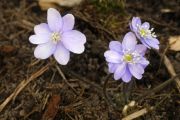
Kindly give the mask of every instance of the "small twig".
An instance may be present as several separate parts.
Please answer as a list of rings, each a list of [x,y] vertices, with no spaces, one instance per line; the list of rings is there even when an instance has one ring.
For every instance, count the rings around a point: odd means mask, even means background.
[[[124,120],[132,120],[141,116],[149,112],[150,111],[151,111],[155,108],[151,107],[149,109],[145,108],[144,108],[129,115],[121,119]]]
[[[33,80],[41,75],[46,71],[48,70],[49,66],[49,64],[47,64],[47,65],[43,67],[31,75],[31,77],[26,80],[27,79],[23,80],[22,81],[16,88],[12,94],[8,97],[6,99],[0,106],[0,113],[10,101],[16,98],[16,97],[29,83]]]
[[[160,53],[156,51],[160,56],[161,57],[159,67],[157,71],[158,74],[159,72],[159,71],[164,59],[164,57],[166,54],[166,53],[168,50],[170,46],[169,44],[168,44],[162,53],[161,55]]]
[[[150,107],[150,109],[145,108],[131,114],[122,119],[123,120],[131,120],[141,116],[149,112],[150,111],[154,110],[159,106],[160,106],[161,103],[166,100],[169,96],[169,94],[167,95],[162,99],[164,100],[162,100],[157,104],[153,107]],[[123,114],[126,115],[127,115],[127,112],[129,108],[134,107],[135,103],[136,105],[135,101],[131,101],[127,106],[126,104],[124,108],[123,109]]]
[[[67,80],[64,74],[58,65],[54,65],[56,66],[56,68],[61,76],[64,80]]]
[[[103,90],[101,86],[93,82],[92,82],[86,78],[83,77],[78,75],[78,74],[75,73],[71,71],[69,71],[70,74],[74,76],[78,79],[85,83],[90,85],[94,87],[94,88],[99,90],[102,91]]]
[[[29,27],[29,28],[33,28],[35,25],[35,24],[27,20],[23,19],[21,22],[25,25]]]
[[[113,31],[110,31],[107,29],[103,27],[101,27],[103,26],[97,23],[98,22],[95,23],[89,20],[88,17],[84,16],[82,13],[75,11],[74,10],[74,15],[78,18],[82,20],[91,26],[91,27],[101,31],[102,33],[102,31],[106,34],[107,34],[113,38],[114,39],[116,39],[116,36],[111,32]]]
[[[97,89],[97,91],[103,98],[105,95],[106,99],[105,97],[105,102],[107,102],[107,104],[110,104],[111,102],[111,106],[112,104],[114,109],[119,111],[119,108],[116,107],[115,104],[114,105],[110,98],[108,100],[108,96],[111,96],[106,92],[106,88],[108,81],[108,80],[111,75],[108,75],[105,79],[104,88],[103,88],[99,85],[93,82],[92,82],[86,78],[83,77],[78,75],[78,74],[75,73],[71,71],[67,71],[72,75],[76,77],[76,78],[87,84],[92,86],[93,88]]]
[[[165,23],[161,21],[162,22],[158,21],[154,20],[155,19],[148,18],[144,18],[144,19],[149,21],[157,25],[169,28],[170,29],[175,31],[179,31],[179,29],[172,26],[172,25]]]
[[[40,108],[36,107],[32,109],[28,114],[24,116],[23,120],[27,120],[28,117],[34,113],[39,111],[39,109]]]
[[[161,101],[160,101],[153,107],[156,109],[168,98],[170,98],[170,95],[173,93],[171,92],[170,94],[166,94]]]
[[[6,35],[4,33],[0,32],[0,34],[1,38],[0,36],[1,39],[5,39],[10,40],[10,38]]]
[[[42,110],[44,110],[46,106],[46,105],[48,102],[48,100],[50,96],[50,94],[47,94],[43,103]]]
[[[180,76],[180,74],[177,74],[177,75],[173,77],[161,84],[156,87],[150,91],[147,92],[141,96],[134,100],[137,101],[138,101],[148,95],[149,96],[157,92],[158,92],[164,88],[176,79],[176,78]]]
[[[176,76],[176,73],[172,64],[168,57],[165,55],[166,50],[167,52],[168,47],[167,47],[164,52],[165,53],[161,54],[156,51],[155,52],[163,59],[160,59],[164,61],[164,65],[165,65],[168,71],[171,76],[172,77]],[[176,86],[179,92],[180,92],[180,82],[179,78],[175,78],[175,80]]]
[[[163,60],[164,63],[168,71],[171,76],[172,77],[176,76],[176,73],[172,64],[168,57],[165,55],[166,52],[169,47],[170,46],[167,46],[163,53],[164,54],[161,54],[156,51],[156,52],[161,58],[161,62]],[[176,86],[179,92],[180,92],[180,79],[178,78],[175,79]]]
[[[33,61],[32,63],[28,64],[28,67],[31,67],[39,63],[40,61],[40,59]]]
[[[66,78],[60,67],[57,65],[55,65],[55,66],[58,71],[58,72],[61,76],[65,82],[73,91],[77,96],[78,94],[76,91],[71,85]]]
[[[165,54],[164,59],[164,63],[168,71],[172,77],[176,76],[176,73],[172,64],[171,63],[171,62]],[[175,79],[176,85],[177,88],[180,93],[180,80],[177,76]]]

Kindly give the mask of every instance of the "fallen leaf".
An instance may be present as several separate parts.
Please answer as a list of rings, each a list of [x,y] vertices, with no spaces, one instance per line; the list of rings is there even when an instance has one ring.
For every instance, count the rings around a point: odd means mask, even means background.
[[[180,51],[180,36],[173,36],[169,38],[170,49],[176,51]]]
[[[50,98],[50,102],[49,102],[46,110],[43,115],[42,120],[53,120],[55,117],[57,113],[59,108],[58,107],[60,103],[60,96],[58,95],[54,95]]]
[[[14,46],[10,45],[3,45],[5,46],[0,46],[0,52],[5,53],[10,53],[15,51],[16,49]]]
[[[39,0],[39,4],[42,10],[46,10],[51,7],[56,7],[56,5],[67,7],[72,7],[78,5],[83,1],[81,0]]]
[[[46,9],[53,7],[51,8],[56,8],[56,6],[54,2],[50,2],[43,0],[39,0],[39,6],[40,6],[42,10],[48,10]]]

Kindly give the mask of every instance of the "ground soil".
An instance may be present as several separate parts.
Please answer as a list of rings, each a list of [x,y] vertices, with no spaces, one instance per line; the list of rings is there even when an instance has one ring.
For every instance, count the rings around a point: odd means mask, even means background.
[[[0,103],[2,103],[16,88],[20,82],[29,78],[40,69],[48,64],[48,69],[39,76],[30,82],[14,99],[9,102],[0,114],[0,120],[22,120],[20,119],[35,120],[46,119],[51,118],[55,120],[118,120],[123,119],[122,108],[132,100],[136,100],[136,105],[127,111],[127,115],[144,108],[149,108],[154,107],[154,109],[141,117],[135,118],[138,120],[180,120],[180,95],[174,83],[168,85],[154,94],[143,96],[143,94],[162,84],[171,77],[162,61],[161,55],[168,47],[168,37],[176,35],[180,35],[180,0],[153,0],[149,1],[141,0],[128,0],[125,2],[118,0],[113,1],[103,0],[100,4],[100,0],[84,1],[79,7],[67,8],[57,7],[61,14],[72,13],[76,18],[75,28],[84,33],[87,37],[86,49],[84,53],[80,55],[71,54],[71,59],[67,66],[58,65],[53,58],[37,61],[33,54],[34,46],[28,40],[29,36],[33,33],[33,26],[46,21],[46,11],[42,11],[37,1],[17,0],[1,0],[0,5]],[[108,49],[108,45],[111,40],[117,40],[121,41],[125,33],[129,31],[129,21],[133,16],[137,16],[141,17],[143,21],[149,21],[154,28],[161,44],[160,45],[160,51],[150,50],[147,53],[147,57],[150,61],[150,65],[146,69],[144,74],[142,80],[134,80],[131,90],[123,89],[125,85],[120,81],[115,81],[110,75],[106,90],[108,98],[104,95],[103,90],[104,82],[108,74],[107,66],[103,54]],[[171,61],[177,73],[180,73],[180,52],[176,52],[168,50],[165,53]],[[65,76],[65,81],[57,68],[60,68]],[[125,99],[123,93],[129,93],[130,90],[131,94]]]

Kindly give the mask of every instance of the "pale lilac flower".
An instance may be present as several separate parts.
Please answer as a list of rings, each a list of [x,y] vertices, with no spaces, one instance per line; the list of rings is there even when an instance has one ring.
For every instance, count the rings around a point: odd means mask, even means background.
[[[150,24],[148,22],[144,22],[142,25],[141,20],[139,17],[134,17],[133,16],[132,21],[130,24],[130,29],[135,33],[137,37],[142,43],[143,44],[147,47],[150,48],[159,49],[159,42],[157,38],[155,37],[157,37],[153,31],[155,29],[153,28],[150,29]]]
[[[74,24],[75,23],[74,16],[71,14],[66,14],[65,16],[61,17],[60,13],[55,9],[53,8],[49,8],[47,12],[47,23],[42,23],[38,25],[37,24],[34,28],[35,35],[31,35],[29,38],[30,42],[34,44],[38,44],[39,45],[35,48],[34,55],[35,57],[39,59],[45,59],[53,55],[59,64],[66,65],[68,62],[70,58],[70,51],[74,53],[79,54],[83,52],[85,48],[84,45],[86,41],[86,38],[84,34],[76,30],[73,30]]]
[[[109,45],[109,49],[111,50],[107,50],[104,54],[105,58],[108,63],[109,72],[112,73],[114,73],[114,79],[117,80],[121,79],[121,77],[124,82],[129,82],[133,76],[138,79],[141,79],[144,72],[145,67],[149,64],[149,60],[148,62],[144,56],[146,51],[146,47],[145,46],[141,44],[137,44],[136,38],[134,34],[132,32],[128,32],[125,36],[122,42],[122,44],[118,41],[111,41]]]

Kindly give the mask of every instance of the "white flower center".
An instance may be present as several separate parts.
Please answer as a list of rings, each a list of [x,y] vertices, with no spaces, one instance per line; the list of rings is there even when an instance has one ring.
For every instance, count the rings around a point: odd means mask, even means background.
[[[154,28],[148,29],[142,28],[142,27],[138,25],[138,31],[141,37],[153,37],[153,38],[157,37],[155,34],[155,32],[153,32]]]
[[[138,63],[141,58],[141,55],[137,52],[136,51],[132,52],[128,51],[124,51],[123,60],[124,62],[128,63],[132,63],[133,64]]]
[[[53,43],[55,43],[59,42],[61,38],[60,33],[56,32],[53,32],[51,35],[51,39]]]

